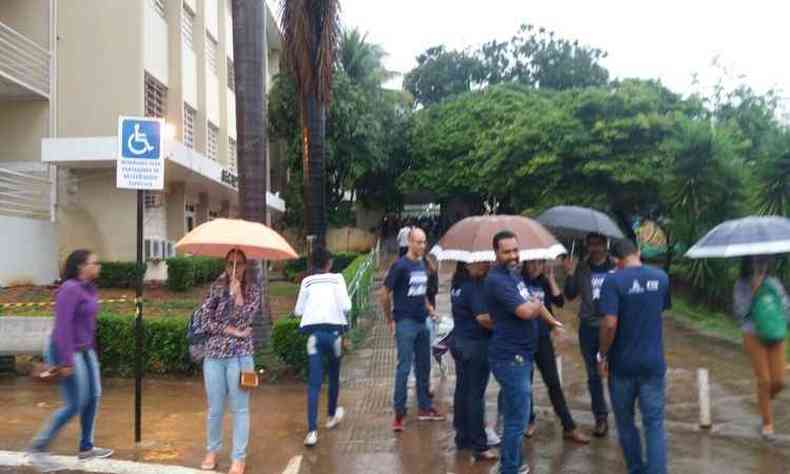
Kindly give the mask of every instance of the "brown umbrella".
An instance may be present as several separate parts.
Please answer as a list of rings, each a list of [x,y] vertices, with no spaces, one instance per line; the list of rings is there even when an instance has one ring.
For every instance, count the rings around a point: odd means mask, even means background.
[[[493,238],[496,233],[503,230],[509,230],[517,235],[521,249],[520,254],[521,260],[554,259],[567,252],[564,246],[540,223],[527,217],[512,215],[472,216],[464,219],[451,227],[436,246],[430,251],[440,260],[451,260],[469,263],[491,261],[497,260],[492,247]]]

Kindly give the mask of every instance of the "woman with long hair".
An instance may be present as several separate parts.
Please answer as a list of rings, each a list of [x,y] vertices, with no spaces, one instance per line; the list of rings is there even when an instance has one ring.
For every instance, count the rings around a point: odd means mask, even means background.
[[[113,454],[112,450],[94,446],[95,420],[101,392],[100,368],[96,352],[96,318],[99,308],[95,282],[101,272],[97,256],[89,250],[81,249],[73,252],[67,258],[62,276],[62,283],[56,295],[55,314],[55,325],[47,357],[57,368],[60,379],[59,383],[64,406],[56,412],[44,428],[34,439],[30,448],[30,457],[33,465],[42,470],[54,470],[58,468],[47,454],[48,447],[62,429],[74,416],[79,415],[81,424],[81,437],[78,457],[82,459],[105,458]]]
[[[478,460],[494,460],[499,457],[489,447],[485,428],[484,397],[490,374],[488,359],[488,344],[492,322],[485,305],[483,293],[483,281],[488,269],[488,263],[476,263],[466,264],[459,261],[452,279],[451,300],[454,323],[453,338],[451,345],[451,352],[456,364],[456,384],[454,398],[454,425],[456,432],[455,443],[459,450],[468,449],[473,451],[473,456]]]
[[[745,351],[750,357],[757,383],[758,402],[762,420],[762,435],[767,438],[774,437],[774,423],[771,402],[784,388],[785,352],[785,341],[763,341],[756,333],[752,311],[754,297],[763,285],[769,285],[774,292],[780,295],[782,299],[785,319],[790,316],[790,300],[780,280],[769,274],[775,260],[768,256],[749,256],[742,260],[740,276],[735,285],[733,298],[735,315],[740,325],[743,334]]]
[[[250,420],[249,407],[250,393],[240,386],[241,373],[254,370],[254,346],[252,328],[255,315],[260,306],[261,291],[255,283],[247,264],[247,258],[241,250],[233,249],[225,257],[225,272],[212,284],[207,297],[199,310],[202,332],[208,335],[203,363],[203,372],[208,405],[207,428],[207,454],[200,468],[206,470],[214,470],[217,465],[217,454],[222,448],[224,408],[227,399],[233,418],[233,437],[232,462],[229,474],[242,474],[245,469]]]

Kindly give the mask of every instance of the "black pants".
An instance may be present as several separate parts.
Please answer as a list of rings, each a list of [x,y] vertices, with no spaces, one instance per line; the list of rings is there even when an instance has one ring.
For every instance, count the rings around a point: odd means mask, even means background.
[[[570,431],[575,430],[576,426],[568,408],[561,385],[558,369],[556,362],[556,354],[551,337],[549,332],[541,330],[539,338],[537,350],[534,357],[534,361],[532,377],[534,383],[534,366],[539,370],[546,386],[547,386],[550,399],[555,413],[559,417],[565,431]],[[536,417],[534,409],[534,403],[531,403],[530,424],[534,422]]]
[[[470,449],[480,452],[489,449],[485,430],[484,403],[485,392],[490,376],[490,371],[488,359],[488,340],[473,340],[455,335],[451,347],[451,353],[456,363],[456,384],[454,396],[454,426],[456,430],[455,442],[459,449]]]

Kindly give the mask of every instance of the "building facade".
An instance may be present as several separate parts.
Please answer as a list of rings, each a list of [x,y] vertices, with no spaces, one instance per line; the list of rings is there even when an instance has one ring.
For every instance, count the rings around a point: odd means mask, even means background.
[[[0,54],[0,138],[11,147],[0,156],[0,168],[20,173],[50,186],[48,212],[41,216],[52,232],[46,244],[55,249],[57,263],[74,248],[91,247],[106,261],[133,261],[136,256],[136,191],[115,189],[118,116],[147,116],[163,118],[171,135],[165,142],[165,191],[145,193],[144,237],[149,279],[164,279],[166,270],[161,260],[174,254],[172,245],[195,226],[215,217],[238,215],[235,102],[232,27],[230,0],[80,0],[79,6],[57,0],[1,0],[0,5],[0,33],[14,37],[25,55]],[[281,36],[271,12],[267,7],[265,26],[267,88],[278,71],[281,52]],[[271,211],[277,213],[285,210],[276,188],[266,197]],[[278,144],[270,147],[269,162],[279,167]],[[0,285],[9,284],[9,277],[0,274]]]

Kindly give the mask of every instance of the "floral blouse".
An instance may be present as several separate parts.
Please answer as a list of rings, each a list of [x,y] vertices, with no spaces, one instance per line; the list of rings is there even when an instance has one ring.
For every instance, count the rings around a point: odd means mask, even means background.
[[[208,296],[200,308],[200,332],[209,335],[205,348],[205,357],[217,359],[254,355],[254,344],[252,335],[242,338],[223,333],[225,329],[230,326],[242,331],[252,327],[255,315],[260,308],[261,290],[254,284],[247,286],[244,297],[244,305],[236,306],[231,296],[226,277],[223,275],[211,285]]]

